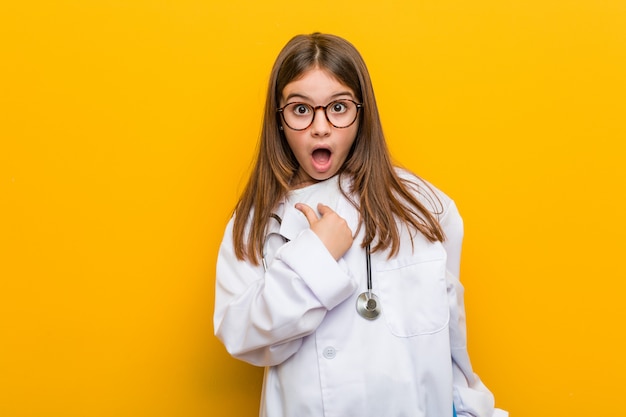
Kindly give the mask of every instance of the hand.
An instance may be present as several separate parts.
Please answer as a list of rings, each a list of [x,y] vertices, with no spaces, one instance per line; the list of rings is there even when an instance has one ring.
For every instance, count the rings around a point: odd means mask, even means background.
[[[322,217],[318,218],[314,210],[309,206],[303,203],[296,203],[295,208],[301,211],[305,216],[310,225],[311,230],[317,235],[328,250],[335,259],[339,260],[351,246],[353,242],[352,230],[348,227],[346,220],[341,217],[329,207],[323,204],[319,203],[317,208]]]

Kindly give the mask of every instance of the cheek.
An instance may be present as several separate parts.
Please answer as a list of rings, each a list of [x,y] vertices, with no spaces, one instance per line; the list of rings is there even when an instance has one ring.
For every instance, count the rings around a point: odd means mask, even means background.
[[[289,147],[292,151],[293,153],[297,155],[299,151],[302,147],[300,144],[302,143],[302,136],[300,132],[290,131],[289,133],[285,132],[285,135],[286,141]]]
[[[355,143],[358,131],[359,130],[355,128],[345,136],[345,143],[346,151],[349,151]]]

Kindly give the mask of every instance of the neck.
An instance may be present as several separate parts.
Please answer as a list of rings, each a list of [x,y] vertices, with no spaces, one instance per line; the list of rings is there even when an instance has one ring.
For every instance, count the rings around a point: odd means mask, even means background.
[[[290,190],[300,189],[301,188],[318,183],[325,180],[316,180],[305,173],[299,169],[293,176],[289,182],[289,186]]]

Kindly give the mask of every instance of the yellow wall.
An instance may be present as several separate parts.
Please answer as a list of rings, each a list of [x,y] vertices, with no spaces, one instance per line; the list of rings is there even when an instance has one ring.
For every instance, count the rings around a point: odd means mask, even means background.
[[[94,417],[255,416],[261,371],[230,358],[212,334],[214,263],[222,231],[246,175],[257,139],[267,77],[275,55],[292,34],[319,30],[346,36],[360,49],[370,67],[390,145],[398,160],[455,197],[467,224],[462,280],[466,283],[471,351],[475,368],[497,396],[498,405],[521,417],[619,415],[626,371],[622,334],[626,323],[624,249],[626,46],[626,3],[622,0],[331,1],[295,2],[275,1],[3,0],[0,9],[0,417]]]

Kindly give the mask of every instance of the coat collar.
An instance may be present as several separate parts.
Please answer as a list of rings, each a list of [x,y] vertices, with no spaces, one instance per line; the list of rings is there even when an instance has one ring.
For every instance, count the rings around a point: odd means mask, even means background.
[[[273,212],[282,220],[270,219],[268,226],[268,234],[277,233],[290,240],[295,239],[303,230],[311,228],[304,214],[295,208],[285,196]],[[359,219],[358,211],[352,206],[348,200],[341,195],[337,195],[335,202],[328,203],[335,212],[346,220],[353,233],[357,230]],[[343,183],[343,187],[350,187],[350,181],[344,179]]]

